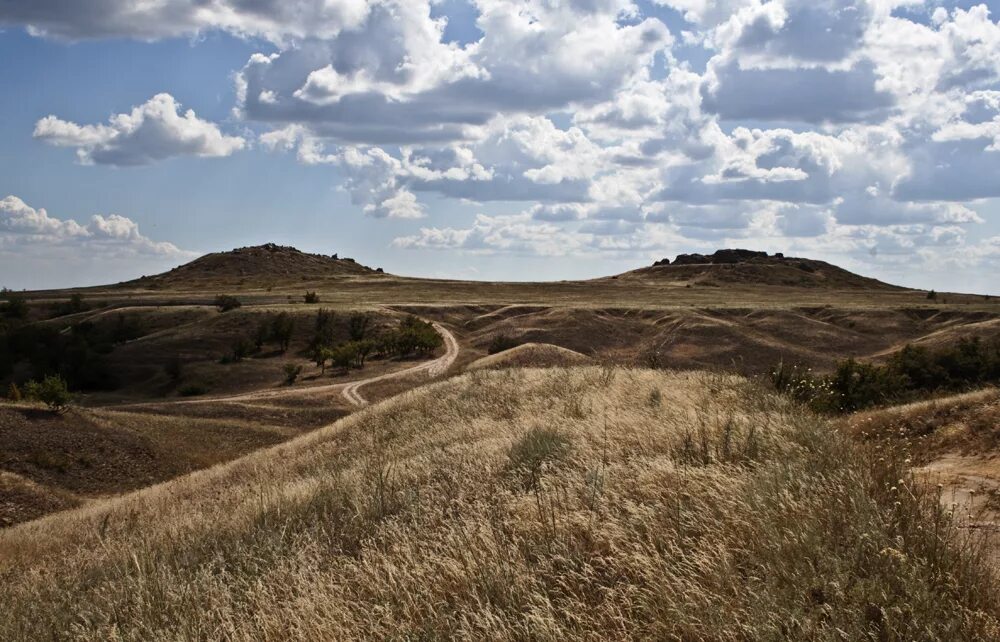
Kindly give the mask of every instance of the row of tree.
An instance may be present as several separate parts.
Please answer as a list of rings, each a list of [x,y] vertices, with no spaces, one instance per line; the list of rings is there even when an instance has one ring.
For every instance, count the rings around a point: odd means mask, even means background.
[[[397,328],[378,328],[371,314],[356,311],[342,319],[332,310],[321,308],[317,312],[305,354],[325,373],[328,366],[342,370],[364,367],[369,358],[409,357],[428,354],[443,344],[443,340],[431,324],[413,316],[405,317]],[[273,342],[282,354],[289,349],[295,330],[295,320],[287,311],[269,315],[260,321],[252,338],[241,335],[234,340],[230,352],[221,359],[223,363],[238,362],[249,356],[260,352],[268,344]]]
[[[333,311],[321,309],[317,315],[313,338],[310,344],[310,354],[314,362],[325,372],[328,362],[337,369],[363,368],[369,356],[384,358],[392,356],[406,357],[430,353],[442,344],[443,340],[431,324],[413,316],[406,317],[396,329],[375,330],[372,317],[364,313],[353,313],[348,317],[347,326],[348,341],[336,342],[336,321]]]

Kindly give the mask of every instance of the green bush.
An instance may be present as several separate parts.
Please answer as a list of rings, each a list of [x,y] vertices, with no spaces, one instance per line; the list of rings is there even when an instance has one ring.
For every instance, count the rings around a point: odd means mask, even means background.
[[[290,363],[286,363],[283,368],[285,376],[285,382],[289,385],[294,384],[301,373],[303,369],[301,365]]]
[[[818,376],[809,371],[781,364],[771,374],[771,381],[775,388],[806,403],[815,410],[823,412],[851,412],[886,403],[905,402],[926,394],[942,391],[958,391],[978,386],[1000,383],[1000,340],[983,341],[978,338],[966,338],[953,345],[932,350],[924,347],[908,345],[893,355],[883,364],[860,363],[852,359],[840,362],[832,375]]]
[[[62,411],[69,405],[71,398],[65,379],[58,375],[51,375],[44,378],[41,382],[29,381],[25,388],[25,395],[31,400],[43,402],[53,411]]]
[[[304,296],[304,302],[307,304],[315,304],[320,302],[320,297],[316,292],[312,291],[313,292],[307,291]]]

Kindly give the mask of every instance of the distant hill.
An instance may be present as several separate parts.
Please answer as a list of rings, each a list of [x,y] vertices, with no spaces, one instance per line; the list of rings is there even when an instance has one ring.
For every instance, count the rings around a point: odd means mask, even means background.
[[[785,256],[779,252],[771,256],[766,253],[742,249],[721,249],[710,255],[696,254],[680,254],[672,262],[665,258],[648,267],[640,268],[612,278],[668,280],[703,286],[721,286],[733,284],[850,289],[902,290],[906,289],[871,278],[862,276],[823,261]]]
[[[383,272],[379,269],[374,269],[363,265],[350,258],[306,253],[293,247],[268,244],[239,248],[225,252],[211,253],[159,275],[142,277],[121,285],[159,288],[184,287],[221,283],[237,284],[244,282],[251,285],[264,286],[270,283],[297,280],[311,280],[333,277],[375,275]]]

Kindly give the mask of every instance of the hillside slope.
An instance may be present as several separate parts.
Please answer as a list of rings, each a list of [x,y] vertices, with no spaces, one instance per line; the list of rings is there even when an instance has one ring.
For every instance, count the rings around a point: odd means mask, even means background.
[[[717,250],[711,255],[681,254],[672,261],[663,259],[648,267],[638,269],[616,277],[631,280],[657,279],[674,281],[703,286],[750,285],[859,290],[896,291],[906,289],[871,278],[862,276],[826,262],[807,258],[786,257],[781,254],[769,255],[765,252],[734,249]]]
[[[256,287],[261,287],[305,280],[313,280],[337,277],[377,275],[382,271],[364,266],[351,259],[301,252],[295,248],[268,243],[263,245],[239,248],[226,252],[211,253],[159,275],[143,277],[120,285],[124,287],[142,286],[148,288],[188,288],[209,285],[239,285],[248,283]]]
[[[215,419],[108,410],[75,408],[59,415],[33,406],[0,404],[0,527],[24,521],[98,497],[134,490],[247,454],[252,451],[284,441],[303,430],[268,424],[265,416],[252,422],[235,418]]]
[[[825,423],[735,377],[594,368],[480,371],[401,395],[290,443],[141,492],[0,531],[0,640],[50,639],[70,632],[77,640],[226,639],[683,639],[688,640],[997,639],[996,589],[976,565],[945,554],[931,529],[922,529],[909,493],[889,494],[887,481],[899,471],[877,472]],[[942,571],[953,575],[946,590],[938,579]]]

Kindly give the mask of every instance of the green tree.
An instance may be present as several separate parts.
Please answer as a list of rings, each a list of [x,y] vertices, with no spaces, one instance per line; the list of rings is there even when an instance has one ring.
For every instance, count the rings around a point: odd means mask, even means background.
[[[317,366],[321,368],[321,374],[325,374],[326,366],[327,361],[331,358],[331,348],[324,346],[316,346],[313,350],[312,357]]]
[[[294,319],[288,312],[281,312],[272,319],[271,330],[271,339],[278,343],[281,352],[284,353],[288,350],[294,331]]]
[[[329,351],[329,355],[332,367],[337,367],[346,372],[357,359],[357,352],[355,346],[348,343],[336,347]]]
[[[41,382],[29,381],[26,387],[26,396],[30,399],[43,402],[53,411],[58,412],[64,411],[71,401],[71,397],[65,380],[60,375],[48,375]]]
[[[313,337],[310,343],[310,349],[314,351],[319,348],[324,347],[332,347],[334,344],[334,338],[336,333],[335,316],[334,311],[322,308],[317,311],[314,327]]]
[[[349,318],[348,325],[349,337],[351,341],[363,341],[368,335],[368,331],[371,325],[372,318],[370,314],[359,312],[353,312]]]

